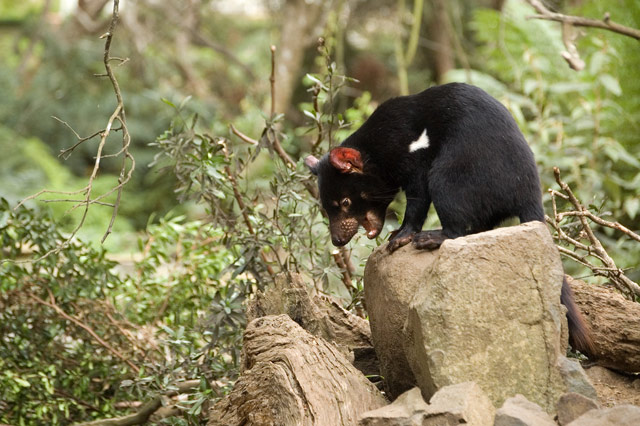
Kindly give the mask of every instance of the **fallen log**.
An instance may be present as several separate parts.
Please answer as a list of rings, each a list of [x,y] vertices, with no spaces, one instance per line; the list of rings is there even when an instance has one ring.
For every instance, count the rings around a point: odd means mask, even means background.
[[[640,304],[626,299],[622,295],[615,291],[601,286],[589,285],[579,280],[569,277],[568,281],[574,292],[576,302],[590,326],[596,347],[594,358],[599,365],[626,372],[640,372]]]
[[[285,314],[309,333],[334,344],[343,352],[362,373],[370,377],[379,375],[379,364],[372,345],[370,325],[368,321],[345,310],[337,300],[329,296],[318,294],[304,282],[300,275],[293,273],[289,275],[281,274],[277,276],[274,283],[266,288],[263,292],[257,292],[255,299],[250,303],[247,309],[247,322],[269,315],[278,315]]]
[[[265,425],[281,426],[308,425],[356,425],[360,414],[387,404],[379,390],[363,376],[334,345],[305,331],[287,315],[259,317],[248,324],[244,338],[244,364],[243,372],[230,393],[215,404],[209,414],[209,425]]]

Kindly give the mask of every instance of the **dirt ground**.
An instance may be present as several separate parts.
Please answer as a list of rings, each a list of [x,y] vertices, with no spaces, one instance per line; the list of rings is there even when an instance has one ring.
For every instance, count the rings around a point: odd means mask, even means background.
[[[636,375],[620,374],[606,368],[595,366],[588,368],[584,368],[597,392],[601,406],[608,407],[624,404],[631,404],[640,406],[640,375]]]

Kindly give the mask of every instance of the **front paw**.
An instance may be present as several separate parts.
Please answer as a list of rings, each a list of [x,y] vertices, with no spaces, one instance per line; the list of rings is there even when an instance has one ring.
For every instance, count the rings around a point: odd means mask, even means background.
[[[438,249],[447,238],[442,232],[441,230],[434,230],[432,231],[423,231],[418,233],[414,235],[412,240],[415,248],[421,250],[425,250],[432,251]]]
[[[386,249],[391,253],[395,251],[399,248],[408,244],[413,240],[415,233],[401,229],[391,232],[391,238],[389,243]]]

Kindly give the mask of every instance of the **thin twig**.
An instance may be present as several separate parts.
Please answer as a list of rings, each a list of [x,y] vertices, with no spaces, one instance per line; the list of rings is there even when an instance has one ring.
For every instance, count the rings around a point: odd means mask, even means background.
[[[272,44],[270,48],[271,52],[271,72],[269,80],[270,80],[271,94],[271,104],[270,115],[273,120],[275,113],[275,58],[276,46]]]
[[[578,212],[580,211],[572,211],[560,213],[559,216],[560,219],[570,216],[585,216],[594,222],[600,225],[608,227],[620,231],[636,241],[640,242],[640,235],[637,234],[621,224],[617,222],[613,222],[607,221],[595,215],[586,209],[585,211]]]
[[[233,124],[230,124],[229,126],[232,133],[239,137],[242,140],[252,145],[257,145],[260,143],[259,142],[252,138],[251,138],[238,130]]]
[[[115,418],[98,420],[84,423],[79,423],[74,426],[127,426],[143,424],[147,422],[151,416],[162,407],[163,397],[169,397],[184,393],[189,393],[197,390],[200,384],[200,380],[192,380],[183,382],[177,384],[177,390],[170,391],[163,395],[158,395],[141,407],[139,411],[133,414]]]
[[[233,189],[234,197],[237,203],[248,231],[253,235],[257,235],[252,225],[248,215],[246,206],[240,193],[238,187],[238,183],[228,164],[224,168],[224,169]],[[266,267],[267,271],[271,277],[275,277],[275,272],[269,263],[264,250],[260,249],[260,255]],[[229,164],[230,158],[227,146],[224,139],[219,141],[222,147],[222,151],[225,157],[225,159]]]
[[[296,169],[296,164],[287,153],[283,149],[279,140],[277,132],[274,128],[275,123],[271,122],[262,136],[266,136],[269,143],[284,162],[289,169]],[[276,48],[273,44],[271,47],[271,72],[270,76],[271,96],[271,112],[270,116],[272,121],[275,117],[275,92],[276,88],[275,83],[275,56]]]

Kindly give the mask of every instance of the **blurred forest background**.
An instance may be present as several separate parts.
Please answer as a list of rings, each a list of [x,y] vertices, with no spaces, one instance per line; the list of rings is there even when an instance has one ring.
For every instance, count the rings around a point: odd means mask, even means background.
[[[0,263],[0,424],[67,424],[133,413],[164,395],[169,403],[162,413],[152,410],[156,421],[168,424],[200,424],[209,403],[225,393],[237,375],[245,300],[282,272],[299,272],[318,289],[341,297],[346,308],[361,312],[362,270],[367,254],[397,226],[403,202],[399,197],[378,241],[355,240],[348,251],[333,248],[314,194],[315,184],[301,161],[309,153],[321,154],[358,127],[379,104],[390,97],[417,92],[435,84],[459,80],[480,86],[509,108],[534,151],[545,190],[558,187],[553,175],[554,165],[592,213],[636,231],[640,228],[640,48],[636,39],[600,29],[576,27],[529,17],[537,11],[525,0],[255,0],[121,1],[110,53],[126,112],[126,122],[113,121],[89,196],[109,195],[90,206],[83,221],[83,194],[47,193],[16,208],[21,200],[43,189],[68,192],[84,189],[96,166],[98,143],[117,104],[112,83],[104,75],[105,34],[112,20],[112,0],[3,0],[0,4],[0,212],[1,260],[32,260]],[[553,11],[602,20],[605,14],[621,25],[640,29],[640,4],[635,0],[557,0],[544,2]],[[630,280],[640,280],[640,245],[618,230],[594,225],[599,240]],[[592,270],[565,258],[567,272],[600,283]],[[574,216],[562,228],[580,242],[585,240]],[[121,195],[110,191],[131,171]],[[546,214],[553,214],[549,194],[545,192]],[[125,150],[123,123],[131,138]],[[119,205],[115,223],[110,228],[114,205]],[[438,226],[433,211],[426,227]],[[60,152],[95,134],[62,156]]]

